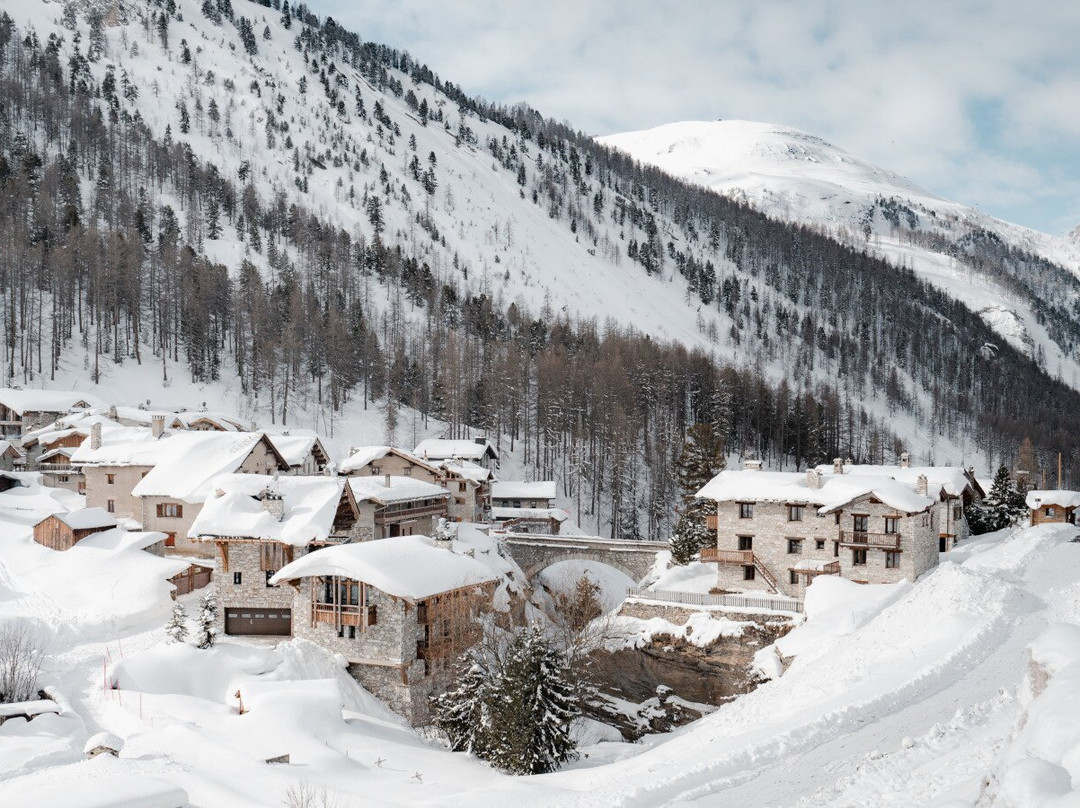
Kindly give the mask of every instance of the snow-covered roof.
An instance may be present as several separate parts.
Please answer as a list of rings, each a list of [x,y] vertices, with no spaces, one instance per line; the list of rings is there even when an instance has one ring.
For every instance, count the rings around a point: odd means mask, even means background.
[[[410,477],[390,475],[387,487],[387,478],[383,476],[371,477],[348,477],[348,484],[357,502],[372,501],[378,504],[387,504],[406,501],[449,497],[449,492],[440,486]]]
[[[63,457],[69,460],[75,452],[75,448],[65,447],[58,447],[58,448],[50,450],[42,454],[38,457],[38,462],[48,462],[58,457]]]
[[[477,461],[482,460],[486,455],[498,460],[498,453],[490,441],[483,439],[470,440],[464,439],[455,440],[447,439],[425,439],[414,448],[413,454],[426,460],[467,459]]]
[[[325,457],[326,453],[318,437],[314,435],[291,434],[287,435],[281,434],[271,434],[267,433],[267,437],[281,456],[287,461],[290,466],[301,466],[313,451]]]
[[[972,485],[971,480],[963,468],[948,466],[911,466],[906,468],[898,466],[859,464],[844,465],[844,474],[880,477],[889,477],[914,488],[920,475],[925,476],[928,481],[928,490],[937,491],[944,490],[948,496],[961,496],[964,490]],[[816,469],[824,474],[833,472],[833,464],[821,464]]]
[[[91,736],[84,745],[83,752],[87,754],[97,748],[102,747],[119,752],[123,747],[124,741],[117,736],[106,731],[101,731]]]
[[[1033,510],[1048,506],[1059,506],[1065,508],[1080,507],[1080,492],[1069,490],[1044,490],[1034,489],[1026,493],[1026,506]]]
[[[238,433],[207,431],[194,431],[171,434],[156,441],[160,451],[156,465],[133,489],[134,496],[164,496],[192,502],[202,502],[211,491],[211,481],[221,475],[235,472],[258,444],[266,438],[262,433]],[[276,452],[280,470],[288,471],[287,464]]]
[[[269,580],[273,584],[310,576],[335,575],[363,582],[391,595],[415,601],[460,588],[493,581],[497,578],[488,567],[473,559],[454,553],[447,549],[434,547],[431,539],[423,536],[405,536],[327,547],[310,553],[288,564]]]
[[[809,488],[807,474],[799,472],[775,472],[748,470],[726,470],[717,475],[697,493],[697,497],[719,501],[778,502],[818,506],[820,513],[828,513],[860,497],[871,495],[893,508],[905,513],[921,512],[933,504],[933,499],[916,493],[913,487],[888,477],[863,474],[821,474],[821,488]]]
[[[557,494],[555,481],[536,481],[532,482],[518,481],[497,481],[492,484],[491,494],[494,499],[555,499]]]
[[[569,512],[559,508],[524,508],[502,507],[492,507],[492,518],[501,521],[516,519],[552,519],[562,522],[569,518]]]
[[[457,460],[449,459],[440,461],[436,464],[438,468],[444,471],[449,475],[479,483],[494,479],[493,472],[469,460]]]
[[[313,541],[326,540],[331,533],[345,484],[342,478],[315,476],[285,476],[276,478],[265,475],[243,474],[226,474],[211,480],[211,491],[188,533],[190,538],[236,537],[279,541],[296,546],[304,546]],[[282,498],[283,516],[279,522],[264,506],[259,496],[266,490]]]
[[[365,468],[370,464],[389,455],[394,455],[427,469],[434,474],[437,470],[433,465],[406,451],[390,446],[364,446],[352,448],[350,456],[340,465],[339,472],[346,474]]]
[[[88,507],[61,513],[56,513],[55,517],[74,530],[79,530],[95,528],[112,528],[118,524],[116,518],[100,507]]]
[[[71,456],[72,463],[79,465],[125,466],[154,466],[167,450],[163,449],[165,437],[155,439],[150,428],[113,425],[107,427],[103,425],[101,430],[102,442],[100,447],[94,450],[90,446],[90,438],[85,439]]]
[[[5,440],[0,440],[0,456],[11,453],[13,453],[18,456],[21,456],[21,453],[17,447],[9,441]]]
[[[34,524],[51,514],[65,512],[81,507],[86,500],[83,496],[63,488],[44,486],[41,482],[42,476],[40,472],[0,472],[0,476],[16,480],[19,484],[0,493],[0,510],[25,511],[38,517],[30,524]]]
[[[6,718],[14,716],[35,716],[47,713],[60,713],[61,709],[58,703],[50,699],[40,699],[22,702],[16,702],[0,704],[0,718]]]
[[[74,408],[97,407],[103,406],[103,402],[95,396],[75,391],[0,388],[0,403],[20,415],[27,412],[66,412]]]
[[[84,548],[94,548],[111,552],[122,552],[132,550],[145,550],[153,545],[163,541],[167,538],[166,533],[155,531],[127,530],[121,527],[117,527],[100,531],[90,535],[80,541],[78,546]],[[168,560],[176,564],[176,571],[180,572],[187,567],[189,563],[173,555]]]

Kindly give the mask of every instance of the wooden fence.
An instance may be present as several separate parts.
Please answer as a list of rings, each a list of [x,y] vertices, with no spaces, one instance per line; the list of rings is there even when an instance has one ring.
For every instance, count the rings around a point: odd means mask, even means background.
[[[674,603],[693,606],[718,606],[739,609],[763,609],[775,611],[803,613],[803,602],[798,600],[762,595],[713,594],[662,590],[651,590],[634,587],[628,589],[628,597]]]
[[[174,596],[184,595],[206,586],[210,583],[212,570],[209,568],[196,565],[191,565],[184,571],[172,577],[168,580],[176,586]]]

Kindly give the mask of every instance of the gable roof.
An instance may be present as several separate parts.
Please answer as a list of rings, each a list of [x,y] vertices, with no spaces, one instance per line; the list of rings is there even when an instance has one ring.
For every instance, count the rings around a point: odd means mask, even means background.
[[[557,495],[556,485],[555,481],[536,481],[532,482],[518,481],[497,481],[492,484],[491,496],[496,499],[555,499]]]
[[[289,465],[294,467],[302,465],[309,455],[313,454],[324,463],[329,459],[326,451],[317,435],[289,434],[273,434],[267,433],[267,437]]]
[[[386,485],[387,479],[381,475],[371,477],[348,477],[347,481],[351,492],[357,503],[369,501],[382,505],[415,500],[448,498],[450,494],[446,489],[438,485],[410,477],[398,476],[389,476],[389,486]]]
[[[62,413],[77,408],[99,407],[104,406],[103,402],[95,396],[75,391],[0,388],[0,403],[20,415],[29,412],[53,412]]]
[[[339,467],[339,473],[348,474],[366,467],[370,464],[389,455],[396,456],[436,474],[438,469],[432,464],[406,451],[390,446],[361,446],[363,447],[352,447],[350,455]]]
[[[459,477],[465,480],[479,483],[494,480],[494,474],[489,470],[469,460],[452,460],[440,460],[435,467],[444,472],[446,476]]]
[[[947,495],[954,497],[962,495],[965,489],[982,494],[981,488],[976,491],[977,482],[962,467],[946,466],[934,466],[908,467],[861,464],[844,465],[844,474],[892,478],[909,486],[914,487],[920,474],[927,477],[929,490],[944,490]],[[833,470],[832,464],[817,465],[817,470],[825,474],[831,474]]]
[[[1027,492],[1026,499],[1026,504],[1029,509],[1035,510],[1047,506],[1059,506],[1065,508],[1071,508],[1080,507],[1080,492],[1069,490],[1046,490],[1034,489]]]
[[[305,577],[335,575],[366,583],[388,594],[415,602],[448,591],[495,581],[496,577],[488,567],[473,559],[433,545],[430,538],[422,536],[403,536],[328,547],[314,551],[288,564],[269,580],[272,585]]]
[[[99,507],[91,507],[53,514],[56,518],[74,530],[80,530],[98,528],[103,530],[116,527],[118,523],[115,517]]]
[[[190,538],[234,537],[278,541],[296,546],[304,546],[315,541],[324,541],[330,536],[345,486],[343,478],[316,476],[284,476],[276,478],[267,475],[247,474],[226,474],[213,479],[210,484],[211,491],[188,533]],[[279,521],[266,509],[259,496],[268,491],[282,499],[283,518]]]
[[[153,442],[159,453],[155,465],[135,487],[132,492],[135,496],[161,496],[184,500],[191,503],[201,502],[210,494],[212,478],[237,471],[259,443],[264,444],[275,459],[278,470],[287,472],[290,467],[263,433],[206,432],[194,431],[168,434]]]
[[[933,500],[915,492],[914,488],[888,477],[852,474],[821,474],[821,488],[809,488],[806,473],[744,470],[727,470],[720,473],[696,493],[696,497],[718,501],[775,502],[818,506],[820,513],[828,513],[866,496],[874,496],[884,503],[904,513],[918,513],[933,505]]]
[[[457,440],[445,439],[425,439],[414,448],[413,454],[426,460],[465,459],[477,461],[483,460],[486,455],[497,461],[500,457],[494,446],[487,439],[479,438],[475,440],[461,439]]]

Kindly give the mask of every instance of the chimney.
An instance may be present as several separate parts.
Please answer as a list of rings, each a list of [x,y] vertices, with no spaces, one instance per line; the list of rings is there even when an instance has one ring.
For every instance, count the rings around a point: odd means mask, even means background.
[[[449,525],[445,517],[439,517],[438,522],[432,532],[433,547],[453,551],[453,538],[454,532]]]
[[[284,516],[284,504],[283,499],[280,494],[270,491],[268,487],[262,492],[260,496],[264,510],[270,514],[276,521],[281,522]]]
[[[101,423],[95,423],[91,425],[90,434],[90,449],[95,450],[100,449],[102,444],[102,438]]]
[[[118,419],[118,415],[116,405],[114,404],[109,407],[107,414],[107,417],[115,422]]]
[[[927,496],[928,492],[928,480],[925,474],[921,474],[917,477],[916,484],[916,493],[923,496]]]
[[[390,474],[386,474],[385,476],[384,474],[384,479],[385,487],[390,488],[391,486],[391,476]]]
[[[811,468],[807,470],[806,481],[807,487],[813,490],[817,490],[821,488],[822,484],[822,473],[815,468]]]
[[[834,458],[833,463],[833,473],[838,475],[844,473],[844,466],[843,462],[841,458]]]
[[[906,469],[910,467],[910,456],[908,452],[903,452],[900,456],[899,466],[903,469]]]
[[[744,470],[750,471],[761,472],[763,464],[761,460],[751,459],[753,460],[745,460],[743,464]]]
[[[159,438],[163,435],[165,427],[165,416],[160,414],[154,414],[151,419],[151,427],[152,435],[155,439]]]

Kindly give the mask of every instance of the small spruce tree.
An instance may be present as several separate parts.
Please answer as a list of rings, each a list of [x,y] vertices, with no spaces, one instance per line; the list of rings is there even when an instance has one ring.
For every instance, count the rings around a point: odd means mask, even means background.
[[[185,642],[188,636],[189,632],[187,625],[187,616],[186,611],[181,603],[178,602],[174,604],[171,616],[165,627],[166,634],[170,643],[181,643]]]
[[[968,512],[970,526],[973,533],[982,533],[1000,530],[1013,524],[1026,513],[1026,505],[1024,495],[1018,488],[1007,467],[1002,464],[996,473],[989,493],[981,504],[972,506]]]
[[[208,590],[203,596],[200,603],[200,610],[198,618],[198,627],[194,638],[196,646],[201,649],[211,648],[216,643],[217,630],[215,626],[217,611],[216,598],[212,590]]]
[[[463,751],[487,760],[493,738],[492,732],[493,728],[488,712],[488,705],[493,699],[491,672],[480,654],[470,650],[459,667],[456,688],[432,698],[433,724],[447,734],[452,751]]]
[[[688,429],[688,438],[676,463],[677,477],[683,493],[683,505],[671,538],[672,561],[680,565],[688,564],[702,548],[715,542],[714,534],[706,528],[706,517],[716,513],[716,503],[710,500],[699,499],[695,496],[698,491],[726,466],[723,441],[709,423],[698,423]]]

